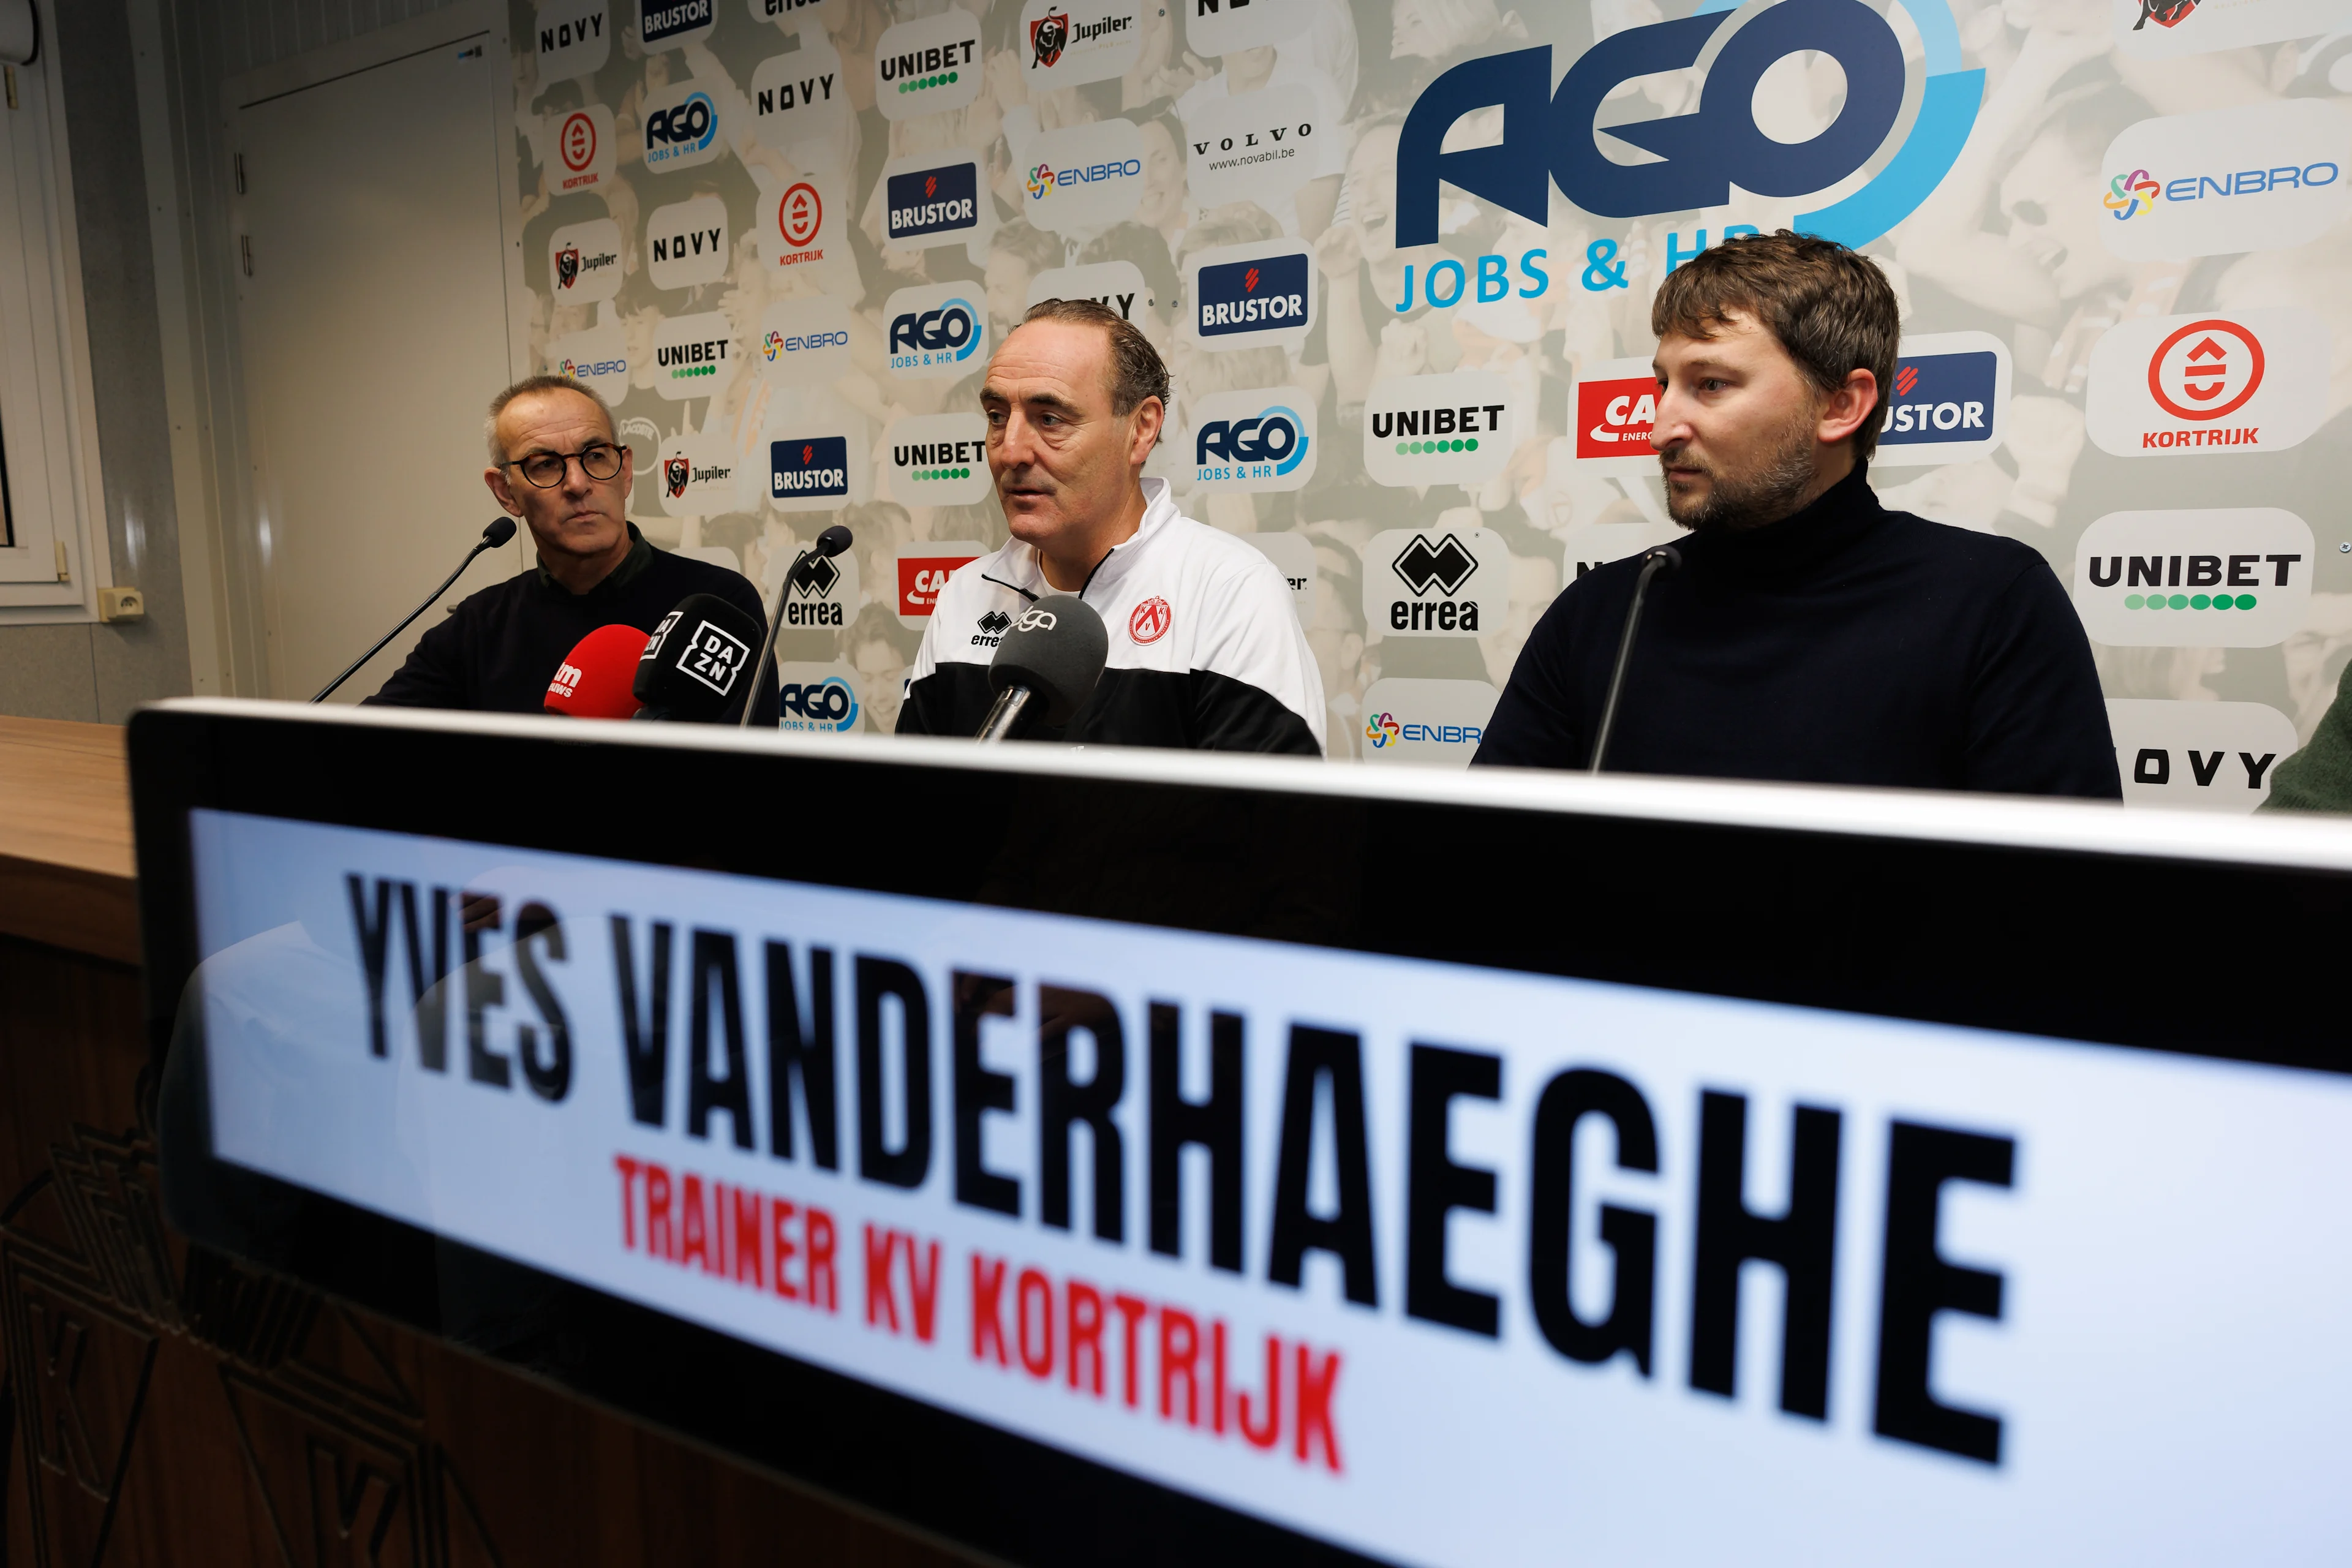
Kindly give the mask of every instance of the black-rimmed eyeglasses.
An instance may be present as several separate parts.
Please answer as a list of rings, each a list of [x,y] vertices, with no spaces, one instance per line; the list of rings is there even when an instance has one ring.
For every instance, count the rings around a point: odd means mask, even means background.
[[[526,479],[539,489],[555,488],[562,484],[569,462],[576,458],[588,479],[597,481],[610,480],[619,473],[629,448],[603,442],[593,442],[572,453],[538,452],[503,465],[520,469]]]

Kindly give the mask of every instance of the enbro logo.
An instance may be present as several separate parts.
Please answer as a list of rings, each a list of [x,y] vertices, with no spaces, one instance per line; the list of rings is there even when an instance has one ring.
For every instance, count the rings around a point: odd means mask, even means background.
[[[1140,127],[1123,118],[1066,127],[1036,137],[1027,143],[1024,209],[1032,225],[1056,232],[1102,228],[1129,217],[1139,208],[1142,197],[1144,145]]]
[[[647,219],[648,278],[659,289],[684,289],[717,281],[725,276],[730,257],[727,212],[723,200],[712,195],[656,209]]]
[[[1478,748],[1499,698],[1496,689],[1486,681],[1405,679],[1389,679],[1374,682],[1365,692],[1361,754],[1366,761],[1465,768]]]
[[[610,56],[611,28],[604,0],[554,0],[537,8],[533,32],[535,37],[538,79],[542,88],[558,81],[590,75],[603,68]]]
[[[2273,508],[2115,512],[2095,521],[2077,543],[2074,600],[2089,636],[2109,645],[2155,647],[2263,647],[2275,645],[2303,626],[2311,594],[2315,553],[2312,530],[2295,514]]]
[[[1191,409],[1193,483],[1215,490],[1265,492],[1300,489],[1315,472],[1315,400],[1300,387],[1282,387],[1212,394],[1195,400]]]
[[[553,340],[549,346],[548,368],[551,373],[569,376],[583,383],[609,402],[617,402],[626,395],[629,374],[625,333],[618,322],[596,326]]]
[[[550,238],[549,274],[555,300],[560,304],[601,301],[615,297],[624,280],[621,258],[623,239],[617,222],[608,217],[562,226]]]
[[[2292,720],[2267,705],[2249,702],[2108,700],[2106,709],[2127,805],[2142,805],[2246,814],[2268,799],[2273,766],[2299,748],[2299,738]]]
[[[551,172],[551,184],[557,193],[571,194],[603,188],[612,179],[614,159],[611,111],[603,105],[590,105],[566,114],[557,128],[556,143],[559,168]]]
[[[656,326],[654,337],[656,390],[665,399],[680,400],[719,395],[731,382],[736,365],[730,317],[715,311],[667,319]]]
[[[2103,162],[2100,232],[2108,249],[2127,260],[2159,260],[2288,247],[2314,239],[2352,213],[2352,184],[2344,179],[2344,166],[2352,161],[2352,123],[2333,102],[2315,99],[2288,100],[2138,121],[2116,137]]]
[[[1313,325],[1316,305],[1313,259],[1305,247],[1293,243],[1243,246],[1202,251],[1187,261],[1187,329],[1206,346],[1218,349],[1265,346],[1297,348]]]
[[[904,416],[891,426],[887,437],[887,464],[885,472],[891,498],[905,505],[969,505],[986,500],[993,485],[986,459],[986,416],[975,412]]]
[[[640,0],[640,36],[647,50],[674,47],[694,41],[709,32],[715,24],[714,0]]]
[[[799,51],[772,57],[754,69],[750,89],[756,140],[769,147],[784,147],[797,142],[831,136],[846,130],[850,112],[838,54],[820,28],[802,33]]]
[[[1435,375],[1396,377],[1375,383],[1367,395],[1363,423],[1365,470],[1379,484],[1396,486],[1479,483],[1503,472],[1515,445],[1510,387],[1499,375],[1488,371],[1465,371]]]
[[[861,710],[848,668],[841,665],[794,663],[779,667],[780,729],[791,732],[841,733],[856,728]]]
[[[1034,89],[1047,89],[1114,79],[1125,74],[1141,56],[1142,37],[1136,6],[1115,0],[1027,0],[1020,15],[1024,56],[1024,77]]]
[[[1732,188],[1775,198],[1832,197],[1824,207],[1796,213],[1790,227],[1860,247],[1885,233],[1924,202],[1957,160],[1981,102],[1983,71],[1963,68],[1958,26],[1944,0],[1902,0],[1901,6],[1923,52],[1917,68],[1906,65],[1904,37],[1885,16],[1854,0],[1785,0],[1768,7],[1717,11],[1617,31],[1575,59],[1554,89],[1550,48],[1521,49],[1467,61],[1439,76],[1410,108],[1397,152],[1396,242],[1405,247],[1438,242],[1441,183],[1449,183],[1541,225],[1549,220],[1546,172],[1570,203],[1603,217],[1636,217],[1727,205]],[[1766,71],[1796,51],[1819,51],[1836,62],[1845,83],[1843,106],[1829,127],[1801,143],[1777,142],[1755,122],[1753,104]],[[1602,150],[1593,126],[1601,105],[1633,79],[1701,65],[1706,72],[1696,112],[1609,125],[1604,134],[1654,156],[1644,163],[1624,162]],[[1452,153],[1440,151],[1449,130],[1463,117],[1496,105],[1504,109],[1501,142]],[[1908,132],[1889,146],[1915,80],[1920,96]],[[1875,161],[1879,172],[1849,192],[1844,183]]]
[[[761,319],[758,352],[760,368],[772,383],[780,386],[812,386],[828,384],[851,370],[849,309],[845,303],[824,296],[785,299],[769,305]]]
[[[987,335],[984,309],[971,298],[968,284],[928,285],[898,290],[887,302],[888,366],[895,374],[912,376],[961,374],[986,358],[982,348]]]
[[[1137,311],[1156,308],[1160,302],[1148,289],[1139,268],[1129,261],[1110,261],[1039,270],[1032,279],[1024,308],[1052,299],[1091,300],[1132,322],[1140,320]]]
[[[848,444],[845,437],[834,435],[773,440],[771,444],[772,476],[771,500],[782,508],[786,502],[825,505],[849,495]],[[802,505],[785,510],[813,510],[811,506]]]
[[[1579,466],[1606,462],[1610,468],[1585,469],[1589,472],[1655,474],[1659,462],[1649,443],[1655,418],[1659,388],[1654,370],[1646,359],[1629,358],[1589,364],[1575,383],[1572,397],[1574,454]]]
[[[883,33],[875,48],[876,105],[887,120],[898,121],[965,108],[977,99],[982,77],[978,66],[981,43],[980,21],[970,10],[953,5],[939,15],[893,26]]]
[[[655,96],[646,110],[644,131],[645,164],[648,171],[659,172],[698,165],[712,161],[721,149],[719,111],[713,94],[690,81]]]
[[[913,166],[887,175],[885,239],[890,245],[916,247],[972,238],[982,234],[986,205],[980,199],[983,185],[976,162],[968,157],[953,162],[931,164],[918,159]]]
[[[1441,515],[1438,527],[1423,530],[1390,530],[1375,534],[1365,549],[1364,610],[1369,637],[1473,636],[1501,627],[1507,610],[1508,553],[1498,533],[1475,524],[1476,512],[1462,509]],[[1459,517],[1464,525],[1450,526]]]
[[[2088,435],[2104,451],[2126,457],[2207,456],[2279,450],[2300,444],[2316,430],[2327,413],[2331,338],[2326,321],[2307,310],[2282,307],[2216,316],[2182,315],[2126,321],[2101,336],[2091,353],[2084,408]]]
[[[932,541],[903,546],[894,559],[895,611],[904,625],[914,631],[925,628],[951,574],[966,563],[987,552],[987,548],[977,541]],[[1010,624],[1009,616],[991,632],[983,626],[982,635],[998,635]]]
[[[2009,346],[1990,332],[1962,332],[1921,336],[1902,342],[1886,417],[1878,439],[1877,462],[1881,467],[1968,461],[1991,454],[2005,439],[2011,376]]]

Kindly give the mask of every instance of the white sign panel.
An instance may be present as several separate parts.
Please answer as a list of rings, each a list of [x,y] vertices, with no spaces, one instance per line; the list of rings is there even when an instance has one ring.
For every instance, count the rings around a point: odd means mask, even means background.
[[[2231,647],[2271,647],[2302,627],[2309,603],[2315,563],[2315,536],[2303,520],[2281,509],[2249,508],[2117,512],[2102,517],[2086,529],[2076,549],[2074,600],[2086,631],[2096,641],[2120,646]]]
[[[1295,194],[1307,179],[1343,168],[1347,142],[1328,94],[1300,85],[1284,85],[1241,95],[1207,99],[1184,120],[1189,186],[1203,208],[1247,201],[1272,209]]]
[[[740,458],[722,435],[688,432],[670,437],[659,448],[656,476],[661,506],[667,516],[704,517],[742,510],[744,504],[740,493],[744,487]]]
[[[2300,743],[2293,721],[2269,705],[2250,702],[2109,699],[2106,707],[2126,804],[2248,814],[2268,799],[2273,765],[2295,752]]]
[[[887,432],[882,473],[889,498],[904,505],[971,505],[988,500],[993,484],[986,456],[987,420],[977,411],[902,416]]]
[[[2328,411],[2330,335],[2326,322],[2314,312],[2293,306],[2218,314],[2179,315],[2126,321],[2105,332],[2093,349],[2085,404],[2087,432],[2103,450],[2124,457],[2207,456],[2273,451],[2297,445],[2316,430]]]
[[[1090,300],[1118,314],[1124,320],[1136,323],[1142,319],[1140,313],[1161,304],[1149,289],[1139,268],[1133,262],[1118,260],[1042,269],[1032,279],[1024,308],[1052,299]]]
[[[609,58],[612,43],[612,24],[604,0],[554,0],[537,8],[532,27],[539,84],[542,90],[555,82],[591,75],[602,69]]]
[[[1313,537],[1292,530],[1242,535],[1243,540],[1266,555],[1282,574],[1290,589],[1294,609],[1303,628],[1315,626],[1317,563]]]
[[[2286,40],[2313,38],[2344,26],[2345,10],[2339,0],[2108,0],[2117,47],[2126,56],[2145,59],[2167,58]]]
[[[851,371],[849,309],[845,303],[826,296],[804,296],[776,300],[763,312],[758,353],[760,368],[772,383],[780,386],[808,386],[828,384]]]
[[[600,103],[572,110],[554,123],[554,165],[547,170],[548,186],[552,194],[572,194],[606,188],[613,178],[616,154],[611,110]]]
[[[1127,119],[1112,119],[1046,132],[1027,143],[1022,181],[1024,216],[1036,227],[1064,234],[1103,229],[1133,215],[1143,198],[1145,147],[1140,128]]]
[[[629,382],[629,366],[625,331],[618,322],[604,323],[551,340],[548,349],[547,369],[551,373],[569,376],[590,387],[611,405],[626,396]]]
[[[733,341],[731,320],[722,311],[710,311],[664,319],[654,331],[655,387],[660,397],[675,401],[723,395],[740,365],[740,345]]]
[[[1209,58],[1285,42],[1303,32],[1313,18],[1314,0],[1182,0],[1188,48]]]
[[[1366,471],[1376,483],[1393,486],[1468,485],[1494,478],[1506,468],[1515,444],[1512,390],[1499,374],[1484,370],[1389,378],[1373,384],[1366,398],[1362,439]]]
[[[894,25],[883,32],[873,52],[876,71],[875,105],[887,121],[901,121],[966,108],[977,99],[982,85],[980,19],[969,9],[950,5],[940,15]]]
[[[2341,1493],[2352,1369],[2341,1327],[2352,1258],[2352,1081],[2341,1076],[1496,970],[197,810],[191,816],[212,1146],[219,1159],[1387,1562],[1468,1568],[1594,1562],[2026,1562],[2089,1534],[2119,1563],[2231,1562],[2342,1560],[2352,1549]],[[1155,1189],[1147,1055],[1171,1048],[1192,1094],[1233,1096],[1232,1130]],[[462,948],[462,968],[413,1008],[407,974]],[[1213,1089],[1212,1038],[1239,1058]]]
[[[1186,471],[1194,488],[1233,492],[1275,492],[1302,489],[1314,476],[1318,451],[1316,399],[1302,388],[1289,386],[1212,393],[1191,401],[1185,415],[1192,428],[1178,433],[1177,439],[1191,459]]]
[[[2104,221],[2097,227],[2110,251],[2128,260],[2147,261],[2282,248],[2305,244],[2335,226],[2352,208],[2352,184],[2344,175],[2352,160],[2352,119],[2336,100],[2304,98],[2141,121],[2118,134],[2102,162]]]
[[[600,217],[555,228],[549,241],[548,275],[553,300],[559,305],[601,301],[615,297],[624,280],[622,233],[616,221]]]
[[[799,50],[774,56],[762,62],[752,74],[750,91],[755,139],[764,145],[782,148],[838,135],[846,131],[852,117],[839,54],[821,28],[803,33]]]
[[[1478,748],[1501,693],[1487,681],[1394,678],[1374,681],[1364,693],[1365,721],[1360,755],[1369,762],[1463,769],[1468,767]]]
[[[1423,529],[1392,529],[1374,534],[1363,552],[1363,607],[1369,641],[1391,637],[1476,636],[1504,627],[1508,605],[1509,555],[1506,543],[1495,531],[1482,527],[1450,528],[1440,525]]]
[[[726,203],[717,195],[707,195],[655,209],[646,220],[647,275],[656,289],[685,289],[718,281],[725,276],[731,258]]]

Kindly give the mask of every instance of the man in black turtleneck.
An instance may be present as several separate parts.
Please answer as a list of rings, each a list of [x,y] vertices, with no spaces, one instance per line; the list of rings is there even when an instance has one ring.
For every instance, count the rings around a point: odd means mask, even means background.
[[[1612,771],[2120,799],[2119,775],[2089,645],[2063,586],[2031,546],[1883,509],[1865,481],[1900,337],[1896,300],[1875,265],[1843,246],[1783,232],[1727,241],[1670,273],[1653,307],[1660,393],[1652,444],[1663,465],[1670,516],[1688,530],[1680,569],[1655,577],[1644,604],[1603,764]],[[1475,756],[1476,764],[1586,768],[1643,561],[1636,556],[1589,572],[1559,595],[1529,637]]]

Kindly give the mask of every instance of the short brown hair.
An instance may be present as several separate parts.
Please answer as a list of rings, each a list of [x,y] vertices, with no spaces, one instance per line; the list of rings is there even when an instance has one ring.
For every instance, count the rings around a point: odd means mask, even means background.
[[[578,394],[590,401],[604,416],[608,430],[617,440],[617,430],[610,407],[595,391],[577,379],[558,373],[530,375],[508,386],[491,400],[484,429],[493,466],[503,466],[508,459],[497,438],[496,423],[511,401],[527,395],[561,390]]]
[[[1045,320],[1100,328],[1108,334],[1110,348],[1112,404],[1115,414],[1122,417],[1133,412],[1145,399],[1157,398],[1166,406],[1171,381],[1166,366],[1148,339],[1131,322],[1096,300],[1051,299],[1031,306],[1024,316],[1022,324]]]
[[[1877,379],[1878,405],[1853,435],[1856,458],[1865,460],[1874,454],[1893,392],[1900,331],[1899,307],[1892,287],[1874,262],[1843,245],[1783,229],[1773,234],[1743,236],[1706,249],[1668,275],[1653,302],[1652,327],[1656,336],[1709,337],[1737,311],[1749,315],[1770,331],[1808,380],[1825,395],[1836,391],[1853,369],[1869,369]]]

